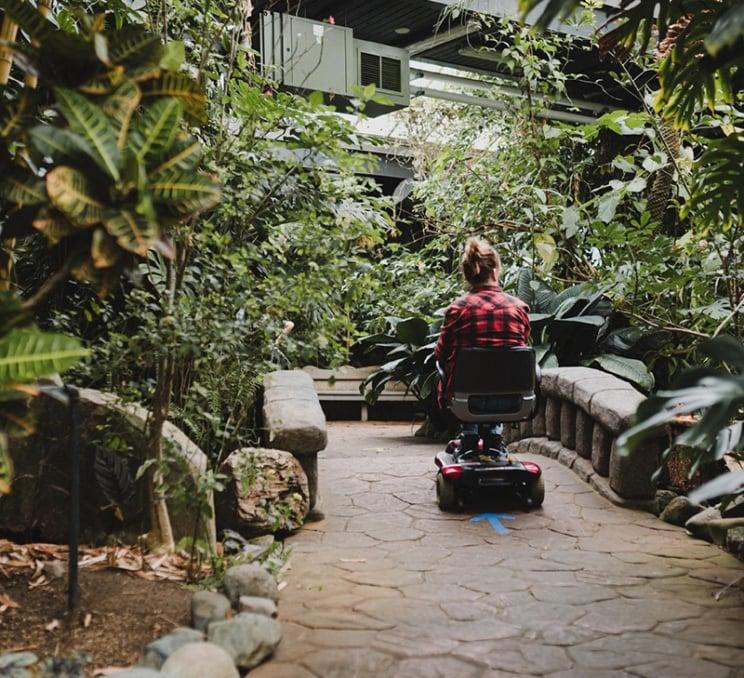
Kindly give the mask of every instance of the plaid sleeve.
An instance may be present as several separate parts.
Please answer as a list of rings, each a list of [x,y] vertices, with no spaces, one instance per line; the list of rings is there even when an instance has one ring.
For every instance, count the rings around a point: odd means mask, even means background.
[[[457,324],[463,309],[453,304],[447,308],[434,353],[435,358],[439,361],[446,360],[450,357],[453,351],[455,342]]]

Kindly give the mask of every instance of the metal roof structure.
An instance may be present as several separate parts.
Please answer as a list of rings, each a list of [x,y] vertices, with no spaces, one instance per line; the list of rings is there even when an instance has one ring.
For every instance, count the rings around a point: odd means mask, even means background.
[[[474,12],[481,12],[496,17],[518,18],[518,0],[441,0],[437,1],[425,0],[255,0],[254,16],[265,10],[284,13],[319,21],[333,20],[335,24],[353,29],[355,38],[406,49],[411,59],[424,64],[453,67],[466,72],[498,76],[507,80],[513,76],[492,50],[486,53],[478,49],[486,44],[493,47],[494,34],[473,23]],[[586,40],[581,47],[561,55],[568,77],[567,88],[570,99],[588,103],[587,108],[595,113],[602,108],[638,108],[640,104],[638,97],[617,84],[610,74],[617,69],[617,64],[603,56]],[[561,23],[551,26],[551,30],[589,39],[592,31],[589,27]],[[597,26],[608,22],[619,3],[614,0],[605,3],[595,11]],[[458,13],[445,11],[454,5],[462,9]]]

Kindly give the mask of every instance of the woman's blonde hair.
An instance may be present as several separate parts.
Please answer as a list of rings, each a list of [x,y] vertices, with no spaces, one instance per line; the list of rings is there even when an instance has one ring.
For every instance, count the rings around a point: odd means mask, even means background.
[[[482,285],[494,276],[498,281],[501,271],[501,263],[499,255],[491,245],[486,240],[476,237],[469,237],[466,243],[461,261],[462,272],[467,282],[472,286]]]

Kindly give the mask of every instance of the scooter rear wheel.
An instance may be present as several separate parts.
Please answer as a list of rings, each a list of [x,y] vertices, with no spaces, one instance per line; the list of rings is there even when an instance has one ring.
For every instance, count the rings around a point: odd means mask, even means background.
[[[437,475],[436,486],[438,505],[441,511],[454,511],[458,507],[459,499],[457,490],[452,482],[448,480],[441,473]]]
[[[545,486],[543,477],[541,476],[530,483],[529,490],[530,508],[538,508],[543,504],[545,495]]]

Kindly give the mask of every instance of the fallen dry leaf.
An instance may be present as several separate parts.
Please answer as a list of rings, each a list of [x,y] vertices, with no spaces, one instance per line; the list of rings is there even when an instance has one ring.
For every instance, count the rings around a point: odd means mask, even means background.
[[[44,627],[46,631],[50,632],[55,630],[56,629],[60,626],[60,624],[59,620],[55,619],[54,619]]]
[[[368,561],[364,558],[341,558],[340,557],[339,562],[348,563],[364,563]]]
[[[283,581],[279,583],[277,589],[279,590],[277,591],[282,591],[287,585],[287,581]]]
[[[85,616],[83,624],[84,628],[88,628],[90,626],[92,619],[92,614],[88,612]]]
[[[49,583],[48,579],[43,575],[42,575],[36,579],[30,581],[28,586],[29,590],[44,586]]]
[[[7,594],[0,594],[0,605],[6,609],[11,608],[18,608],[21,606]]]

